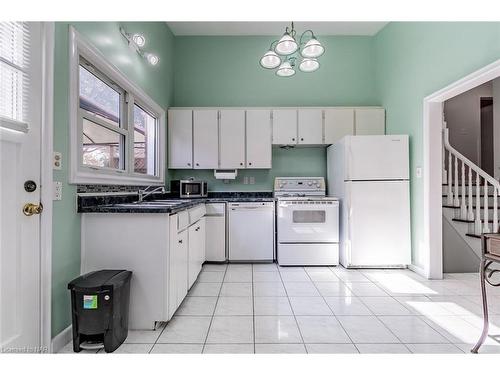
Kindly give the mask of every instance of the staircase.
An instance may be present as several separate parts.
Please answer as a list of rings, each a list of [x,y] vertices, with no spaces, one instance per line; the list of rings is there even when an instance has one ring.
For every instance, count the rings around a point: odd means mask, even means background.
[[[475,254],[479,258],[481,254],[481,247],[480,238],[483,233],[499,233],[498,200],[500,189],[500,183],[451,146],[449,142],[449,129],[444,126],[443,133],[443,195],[443,220],[447,220]]]

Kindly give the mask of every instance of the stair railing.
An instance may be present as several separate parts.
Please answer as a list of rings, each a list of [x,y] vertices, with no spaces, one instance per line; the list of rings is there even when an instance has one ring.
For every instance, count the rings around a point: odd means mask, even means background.
[[[447,171],[447,204],[460,210],[460,219],[474,222],[474,232],[477,236],[483,233],[498,233],[499,228],[498,215],[498,193],[500,190],[500,183],[474,163],[467,158],[450,145],[449,140],[449,128],[443,128],[443,143],[445,152],[444,157],[448,156],[447,162],[448,166]],[[491,185],[493,190],[493,214],[492,225],[490,228],[489,217],[489,185]],[[481,189],[483,192],[483,215],[481,223]],[[475,174],[475,198],[473,195],[473,174]],[[466,188],[466,179],[467,181],[467,191]],[[475,202],[473,206],[473,199]]]

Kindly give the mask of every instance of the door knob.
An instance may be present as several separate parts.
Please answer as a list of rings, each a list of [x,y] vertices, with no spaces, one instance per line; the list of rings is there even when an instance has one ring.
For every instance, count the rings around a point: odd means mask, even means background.
[[[27,203],[23,206],[23,211],[24,215],[29,216],[31,216],[37,214],[41,214],[43,210],[43,206],[41,202],[40,204]]]

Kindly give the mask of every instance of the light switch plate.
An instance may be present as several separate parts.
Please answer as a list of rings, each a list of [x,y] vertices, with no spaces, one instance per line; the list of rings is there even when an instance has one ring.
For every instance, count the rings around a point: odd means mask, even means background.
[[[62,200],[62,182],[58,181],[54,181],[53,184],[53,199],[54,201],[58,201]]]
[[[245,176],[243,180],[243,184],[249,184],[249,180],[248,176]]]
[[[249,184],[251,184],[251,185],[255,184],[255,178],[254,176],[250,176],[249,179]]]
[[[59,152],[53,152],[53,169],[56,170],[61,170],[62,168],[62,154]]]

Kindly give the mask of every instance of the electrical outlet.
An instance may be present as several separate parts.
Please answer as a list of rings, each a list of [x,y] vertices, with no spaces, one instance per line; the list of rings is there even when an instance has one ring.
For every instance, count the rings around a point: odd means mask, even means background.
[[[249,184],[254,185],[255,183],[255,178],[254,176],[250,176],[249,179]]]
[[[56,170],[61,170],[62,168],[62,154],[59,152],[53,152],[53,169]]]
[[[53,199],[54,201],[58,201],[62,200],[62,182],[58,181],[54,181],[53,184]]]
[[[422,176],[422,167],[417,167],[416,170],[416,176],[417,178],[421,178]]]

